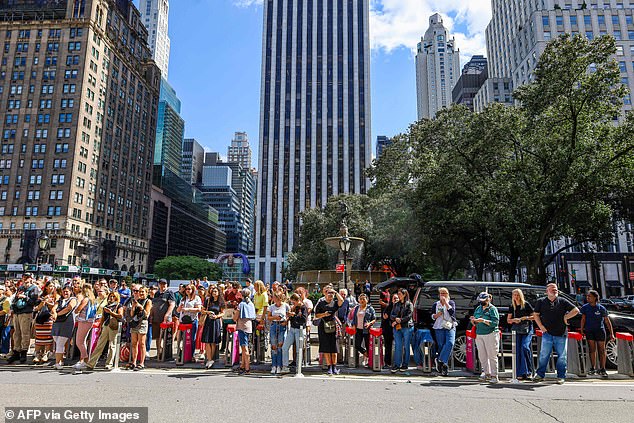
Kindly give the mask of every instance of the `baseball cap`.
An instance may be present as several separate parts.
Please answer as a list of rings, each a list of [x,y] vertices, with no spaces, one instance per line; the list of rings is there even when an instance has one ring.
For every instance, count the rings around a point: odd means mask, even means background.
[[[480,302],[483,302],[489,300],[490,296],[487,292],[481,292],[477,297]]]
[[[32,273],[26,272],[28,273],[24,273],[23,276],[23,278],[32,278],[34,277]]]
[[[163,279],[159,279],[158,283],[160,284],[164,284],[162,283],[166,284],[168,283],[166,279],[162,278]]]

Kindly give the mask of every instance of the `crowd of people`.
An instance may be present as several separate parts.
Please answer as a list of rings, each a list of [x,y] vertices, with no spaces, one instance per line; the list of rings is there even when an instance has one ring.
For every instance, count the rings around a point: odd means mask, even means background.
[[[195,280],[172,291],[164,278],[151,287],[103,279],[91,284],[76,276],[62,284],[58,280],[34,278],[32,274],[26,274],[18,281],[7,281],[0,288],[0,351],[9,363],[26,363],[31,340],[36,339],[32,363],[39,365],[54,360],[55,369],[63,369],[76,347],[79,353],[74,370],[94,369],[104,354],[106,370],[114,367],[119,336],[128,340],[129,356],[124,368],[136,371],[143,370],[154,340],[158,358],[166,341],[159,336],[165,324],[173,326],[175,336],[179,336],[178,325],[191,325],[192,343],[196,349],[195,358],[202,360],[204,368],[211,369],[219,353],[227,348],[229,324],[235,324],[241,359],[235,370],[242,374],[249,374],[253,350],[270,345],[271,374],[288,374],[293,366],[301,366],[304,349],[312,327],[316,326],[319,343],[319,360],[328,375],[338,375],[345,327],[352,328],[354,344],[362,366],[368,366],[371,348],[370,330],[377,325],[382,329],[385,367],[393,373],[407,371],[413,345],[416,364],[421,368],[423,364],[415,346],[414,309],[407,289],[380,292],[379,311],[371,305],[369,296],[364,290],[350,296],[346,289],[337,290],[331,285],[324,285],[321,296],[314,305],[306,289],[276,282],[269,286],[260,281],[247,280],[244,287],[238,283]],[[514,290],[506,321],[517,335],[517,373],[518,379],[542,381],[553,349],[557,352],[556,370],[559,384],[566,378],[567,321],[581,312],[581,330],[588,340],[592,368],[589,373],[607,376],[605,343],[613,337],[613,329],[596,291],[587,293],[587,302],[580,310],[559,295],[555,283],[546,287],[546,295],[530,305],[519,288]],[[500,316],[493,297],[486,291],[478,295],[479,304],[470,318],[475,330],[477,351],[482,370],[481,380],[498,383],[498,362]],[[456,306],[447,288],[439,288],[437,300],[429,311],[433,321],[434,357],[438,374],[447,376],[456,338]],[[533,369],[532,338],[537,330],[541,331],[542,341],[538,369]]]

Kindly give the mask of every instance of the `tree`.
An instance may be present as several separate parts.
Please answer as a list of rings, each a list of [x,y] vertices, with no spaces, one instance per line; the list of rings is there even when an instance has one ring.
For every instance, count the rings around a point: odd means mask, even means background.
[[[198,257],[188,256],[169,256],[155,262],[155,272],[159,277],[171,280],[189,280],[207,277],[211,280],[220,280],[222,277],[222,272],[219,265]]]

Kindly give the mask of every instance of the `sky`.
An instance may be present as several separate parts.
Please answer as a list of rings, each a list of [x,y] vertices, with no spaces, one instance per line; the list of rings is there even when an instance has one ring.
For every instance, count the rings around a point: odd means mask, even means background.
[[[260,101],[262,28],[263,18],[262,0],[171,0],[170,4],[169,31],[171,46],[169,80],[182,102],[182,116],[186,122],[185,137],[197,139],[207,150],[218,151],[224,155],[235,131],[247,131],[254,152],[253,165],[257,164]],[[486,54],[484,31],[491,17],[490,0],[370,0],[372,131],[373,146],[378,135],[392,136],[404,132],[417,116],[415,70],[414,58],[416,45],[428,27],[429,17],[436,12],[443,14],[445,25],[455,37],[463,65],[474,54]]]

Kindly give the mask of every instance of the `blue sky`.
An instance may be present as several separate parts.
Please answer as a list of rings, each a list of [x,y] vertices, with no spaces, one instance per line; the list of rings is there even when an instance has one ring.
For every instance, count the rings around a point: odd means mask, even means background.
[[[254,153],[253,164],[257,163],[261,61],[262,17],[261,0],[171,0],[170,5],[169,31],[171,42],[169,81],[182,101],[182,115],[186,122],[186,137],[196,138],[205,148],[226,155],[226,149],[235,131],[248,131]],[[484,53],[484,46],[482,32],[490,15],[489,0],[444,0],[440,11],[430,0],[372,0],[371,26],[372,62],[371,70],[372,120],[372,143],[378,134],[391,136],[404,131],[416,118],[415,74],[413,48],[427,27],[430,14],[438,9],[445,17],[445,23],[455,34],[464,56],[463,63],[472,54]]]

